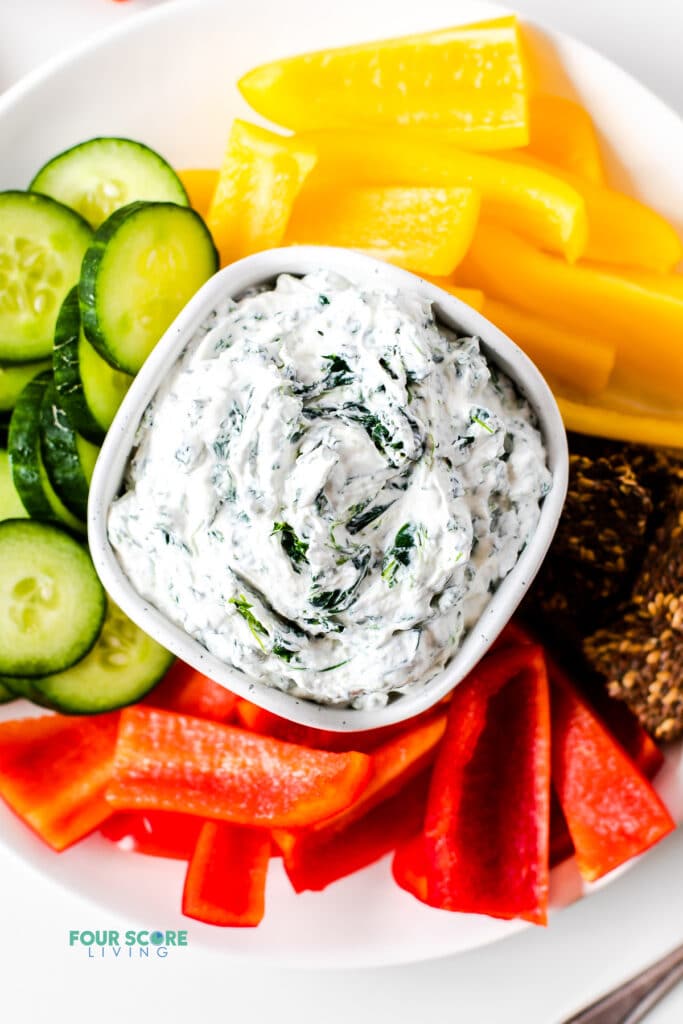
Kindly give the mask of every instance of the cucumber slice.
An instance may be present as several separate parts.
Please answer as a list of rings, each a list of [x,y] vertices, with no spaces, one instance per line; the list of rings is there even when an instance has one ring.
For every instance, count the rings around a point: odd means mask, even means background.
[[[44,486],[45,473],[40,454],[40,436],[39,432],[40,410],[43,398],[51,380],[51,374],[47,371],[40,374],[26,386],[19,397],[10,422],[8,448],[13,482],[17,492],[27,512],[34,518],[53,519],[53,509]]]
[[[78,280],[83,256],[92,238],[92,232],[88,224],[74,211],[48,197],[29,192],[8,191],[0,193],[0,361],[7,363],[26,363],[51,357],[53,338],[58,311],[67,292]]]
[[[218,269],[218,255],[210,234],[200,216],[191,209],[166,203],[133,203],[115,212],[98,230],[84,258],[79,287],[79,299],[83,326],[86,336],[102,357],[119,370],[132,374],[137,372],[163,333],[194,293]]]
[[[26,518],[28,515],[18,494],[13,483],[8,452],[0,448],[0,522],[7,519]]]
[[[4,704],[16,699],[16,694],[14,691],[4,684],[1,678],[0,680],[0,704]]]
[[[45,371],[32,380],[21,393],[10,422],[8,446],[13,483],[26,510],[32,518],[59,522],[78,532],[85,533],[85,524],[78,519],[65,507],[52,487],[42,459],[40,439],[40,417],[42,403],[46,392],[52,381],[52,374]]]
[[[75,210],[96,228],[117,209],[136,200],[172,202],[184,206],[190,205],[187,194],[178,176],[172,168],[158,153],[141,143],[126,138],[100,137],[86,141],[63,152],[53,158],[40,169],[29,186],[30,190],[48,195]]]
[[[99,446],[92,444],[78,434],[76,434],[76,446],[80,465],[85,477],[88,488],[89,488],[94,472],[95,466],[100,450]]]
[[[82,660],[63,672],[30,680],[30,686],[34,701],[67,714],[90,714],[103,712],[127,705],[140,699],[164,676],[174,659],[172,655],[138,628],[113,602],[109,602],[107,614],[96,644]]]
[[[50,361],[41,361],[25,364],[19,364],[12,366],[0,366],[0,410],[8,411],[13,409],[22,390],[37,374],[50,367]]]
[[[5,676],[0,676],[0,694],[4,691],[12,695],[8,699],[15,699],[23,697],[37,704],[41,703],[36,698],[37,694],[32,686],[32,682],[29,678]],[[4,703],[3,702],[0,696],[0,703]]]
[[[10,676],[37,676],[62,671],[81,659],[94,644],[101,630],[106,608],[105,594],[88,553],[75,539],[58,527],[30,520],[7,520],[0,525],[0,674]]]
[[[60,311],[56,326],[53,356],[53,371],[58,395],[76,430],[85,438],[95,444],[101,443],[132,381],[129,375],[116,370],[99,355],[86,339],[81,329],[78,290],[75,286],[66,297]]]
[[[50,482],[56,494],[73,515],[84,522],[87,518],[88,487],[100,449],[78,435],[67,413],[61,404],[53,382],[50,382],[45,390],[40,411],[40,437],[43,462]]]

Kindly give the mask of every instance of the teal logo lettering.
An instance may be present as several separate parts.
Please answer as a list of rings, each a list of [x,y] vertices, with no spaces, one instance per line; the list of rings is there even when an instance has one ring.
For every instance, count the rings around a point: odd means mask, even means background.
[[[68,935],[69,946],[84,953],[88,959],[100,959],[111,958],[119,960],[130,959],[164,959],[168,957],[169,952],[188,945],[188,930],[155,929],[128,929],[122,934],[116,929],[70,929]]]

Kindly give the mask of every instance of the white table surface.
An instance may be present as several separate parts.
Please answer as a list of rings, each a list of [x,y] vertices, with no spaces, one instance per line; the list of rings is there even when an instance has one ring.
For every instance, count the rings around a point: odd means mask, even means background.
[[[81,951],[68,948],[68,929],[115,928],[124,931],[132,923],[106,914],[29,870],[16,858],[4,857],[0,872],[0,1016],[12,1024],[133,1022],[226,1020],[286,1024],[335,1024],[352,1020],[356,1024],[413,1024],[557,1024],[588,1001],[683,941],[683,831],[679,830],[626,875],[602,892],[554,917],[548,930],[532,929],[507,941],[460,956],[411,966],[361,971],[297,971],[269,968],[194,951],[191,944],[172,958],[143,961],[87,960]],[[619,62],[680,111],[683,105],[683,2],[672,0],[516,0],[521,12],[572,33]],[[0,90],[49,57],[164,0],[0,0]],[[683,985],[647,1018],[653,1024],[679,1024],[683,1019]],[[288,16],[296,16],[296,0],[289,0]]]

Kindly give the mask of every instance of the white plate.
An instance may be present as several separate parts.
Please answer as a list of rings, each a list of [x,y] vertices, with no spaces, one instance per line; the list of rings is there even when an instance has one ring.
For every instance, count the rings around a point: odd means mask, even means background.
[[[232,116],[249,114],[234,86],[238,76],[253,64],[306,49],[435,28],[499,14],[503,8],[474,0],[423,0],[417,5],[396,4],[394,0],[350,0],[321,9],[319,0],[298,0],[283,13],[282,0],[265,0],[241,7],[238,20],[226,0],[189,0],[160,7],[123,25],[120,29],[31,75],[0,99],[0,136],[3,140],[0,188],[24,187],[44,160],[67,146],[99,133],[135,136],[158,149],[179,167],[218,165]],[[352,967],[402,963],[455,953],[506,937],[525,925],[469,915],[449,914],[423,906],[392,883],[387,859],[319,894],[294,895],[278,862],[273,862],[268,884],[266,921],[254,931],[212,929],[179,917],[183,864],[123,853],[97,835],[62,855],[53,854],[4,808],[0,808],[0,839],[7,849],[62,885],[88,898],[97,906],[96,926],[105,927],[108,908],[145,927],[189,927],[194,944],[284,965]],[[631,77],[582,44],[550,30],[529,26],[535,71],[543,88],[580,98],[594,114],[612,180],[647,201],[681,226],[683,211],[683,127],[677,116]],[[683,819],[683,767],[680,747],[671,751],[657,785],[677,820]],[[585,892],[571,862],[553,872],[552,903],[562,907]],[[0,717],[9,718],[29,710],[26,704],[3,707]]]

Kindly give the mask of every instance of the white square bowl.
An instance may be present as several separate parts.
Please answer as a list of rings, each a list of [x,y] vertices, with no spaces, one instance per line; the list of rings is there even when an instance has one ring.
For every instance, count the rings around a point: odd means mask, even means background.
[[[293,722],[334,731],[367,730],[406,720],[433,706],[461,681],[486,652],[514,612],[538,570],[554,536],[566,494],[568,471],[566,434],[554,397],[539,371],[518,346],[482,316],[457,298],[412,274],[350,250],[329,247],[305,246],[270,250],[245,258],[216,273],[195,295],[164,334],[132,384],[105,439],[91,483],[88,511],[88,536],[95,567],[110,596],[138,626],[188,664],[239,695]],[[359,286],[413,291],[431,302],[437,320],[461,336],[478,335],[484,354],[508,375],[536,412],[554,482],[543,502],[536,532],[515,565],[488,602],[483,614],[441,671],[428,682],[392,699],[383,708],[358,710],[321,704],[294,696],[252,678],[217,657],[138,594],[123,571],[107,537],[108,510],[119,493],[141,417],[158,388],[205,317],[226,297],[238,298],[249,288],[272,283],[282,272],[300,276],[322,268],[339,274]]]

